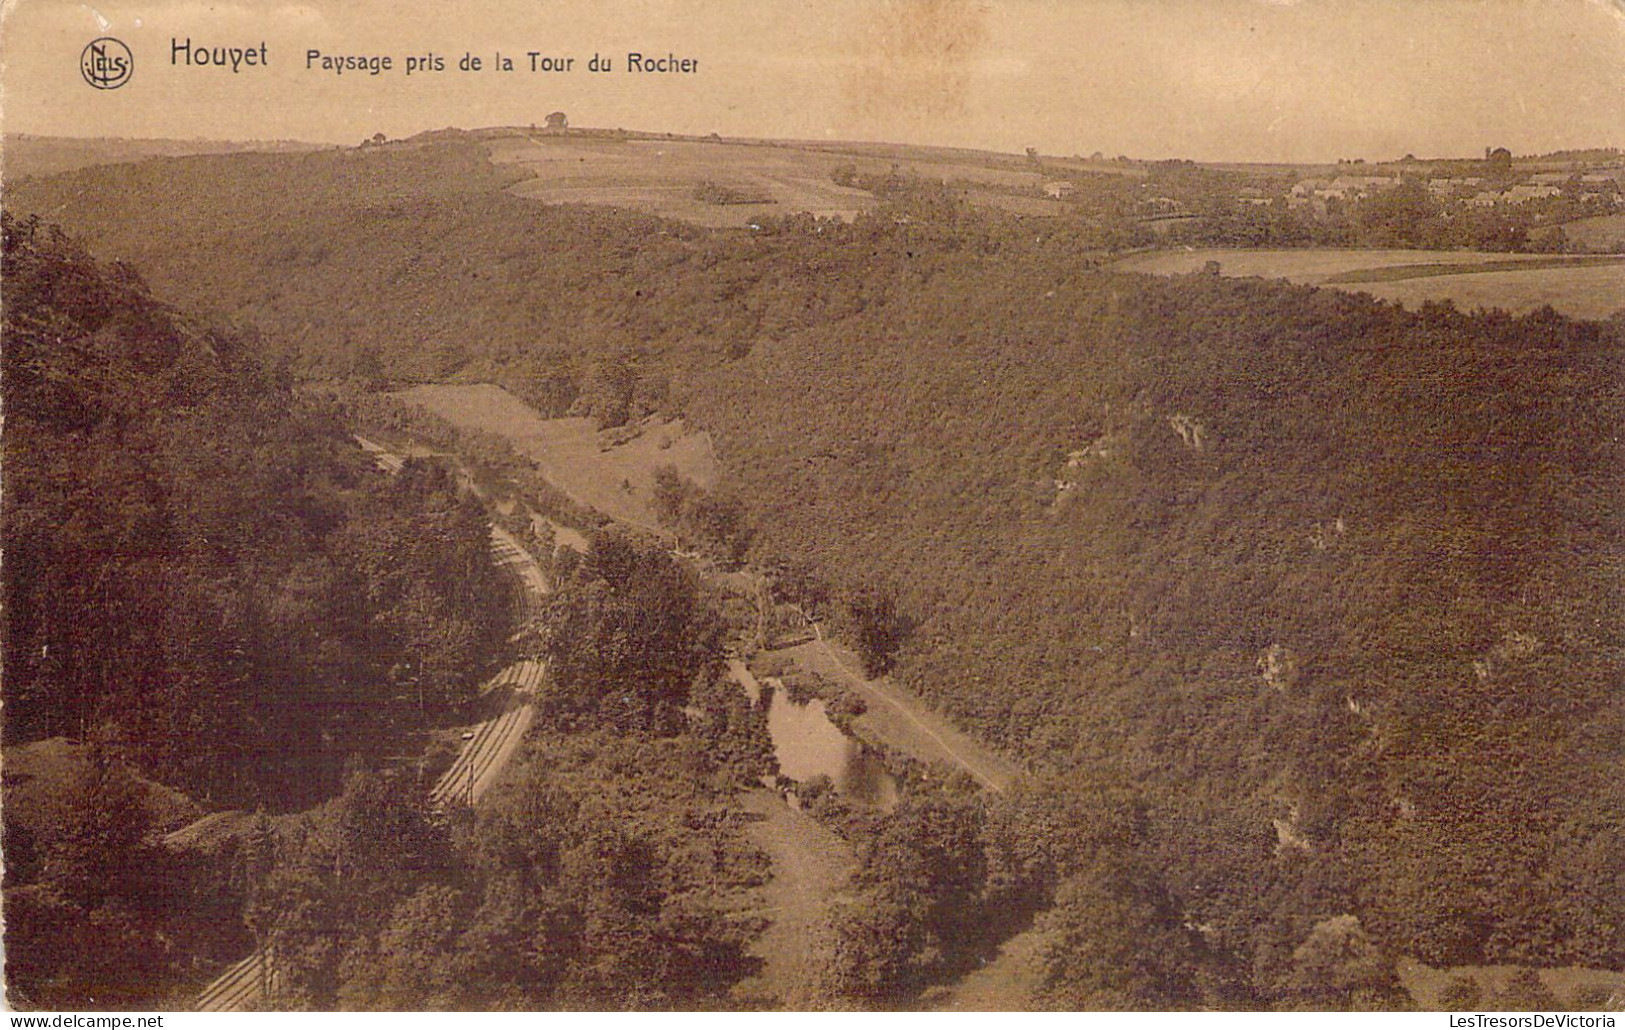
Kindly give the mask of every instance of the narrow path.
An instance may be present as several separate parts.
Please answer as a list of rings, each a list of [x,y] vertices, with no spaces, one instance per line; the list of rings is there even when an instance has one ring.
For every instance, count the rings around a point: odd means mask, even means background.
[[[741,798],[742,807],[757,818],[746,830],[747,837],[768,855],[772,865],[772,879],[760,889],[763,905],[752,912],[770,918],[769,926],[749,948],[751,954],[763,960],[762,969],[743,986],[747,991],[754,986],[781,999],[788,1008],[803,1007],[816,950],[812,945],[826,925],[830,904],[857,868],[857,857],[848,843],[810,817],[788,807],[775,792],[757,788]]]
[[[815,641],[785,649],[783,653],[804,661],[814,672],[833,672],[840,681],[854,688],[867,701],[883,705],[893,718],[889,721],[873,708],[857,721],[860,727],[871,715],[880,716],[870,723],[882,741],[922,760],[940,759],[961,768],[989,790],[1003,795],[1020,773],[1015,767],[963,733],[885,680],[870,680],[853,670],[834,644],[824,634],[820,624],[814,623]],[[931,744],[922,746],[921,737]]]

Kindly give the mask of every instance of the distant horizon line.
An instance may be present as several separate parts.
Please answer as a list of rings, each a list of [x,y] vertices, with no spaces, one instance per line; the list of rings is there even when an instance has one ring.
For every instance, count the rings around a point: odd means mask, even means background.
[[[1025,157],[1026,151],[1002,150],[988,147],[882,139],[752,136],[584,125],[565,127],[564,133],[623,133],[641,137],[790,145],[809,147],[872,146],[899,147],[984,154],[1016,158]],[[1206,158],[1113,155],[1097,150],[1098,157],[1077,152],[1071,154],[1036,151],[1037,156],[1054,159],[1108,162],[1153,163],[1184,160],[1199,165],[1298,166],[1382,165],[1389,164],[1484,161],[1481,155],[1419,156],[1409,153],[1396,157],[1348,157],[1305,159]],[[315,149],[352,149],[360,143],[290,137],[260,138],[229,138],[213,136],[118,136],[19,131],[0,128],[0,139],[29,138],[80,142],[175,143],[238,145],[293,145]],[[519,132],[544,128],[540,123],[512,123],[472,127],[442,126],[386,138],[390,142],[400,142],[435,133],[456,132],[472,134],[508,130]],[[1621,144],[1566,147],[1537,153],[1511,152],[1514,159],[1536,159],[1565,154],[1599,151],[1625,154]]]

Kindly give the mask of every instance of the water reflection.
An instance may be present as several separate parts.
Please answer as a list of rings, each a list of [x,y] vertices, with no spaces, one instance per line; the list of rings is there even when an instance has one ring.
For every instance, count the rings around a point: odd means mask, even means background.
[[[828,718],[823,700],[815,698],[805,703],[794,702],[776,679],[767,679],[762,688],[754,689],[753,679],[742,677],[742,683],[755,702],[760,692],[768,695],[768,727],[781,773],[802,783],[821,775],[829,777],[840,794],[849,800],[890,810],[897,804],[897,785],[879,757],[845,734]]]

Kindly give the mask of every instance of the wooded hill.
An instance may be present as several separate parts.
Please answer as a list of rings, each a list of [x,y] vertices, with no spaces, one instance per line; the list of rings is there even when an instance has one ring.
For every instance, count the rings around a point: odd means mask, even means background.
[[[64,735],[117,747],[172,785],[217,802],[295,805],[336,787],[343,759],[358,742],[416,725],[466,698],[503,643],[510,614],[489,553],[484,515],[440,468],[415,465],[393,480],[375,470],[326,407],[294,396],[286,379],[264,370],[251,343],[180,315],[152,296],[128,265],[100,266],[50,226],[7,218],[5,223],[6,559],[6,742]]]
[[[86,172],[19,185],[13,203],[52,212],[103,254],[133,259],[166,296],[210,304],[260,327],[262,347],[304,375],[407,381],[453,376],[506,382],[548,414],[560,414],[598,383],[665,379],[653,402],[712,432],[733,493],[751,513],[753,561],[798,567],[842,596],[883,595],[912,630],[892,657],[901,679],[1032,770],[1060,840],[1087,798],[1120,798],[1139,862],[1131,883],[1089,878],[1057,893],[1071,928],[1097,926],[1110,898],[1153,896],[1141,916],[1200,931],[1200,947],[1248,971],[1259,1004],[1301,1004],[1301,952],[1348,914],[1378,948],[1435,962],[1625,965],[1625,804],[1617,788],[1625,715],[1621,694],[1621,364],[1625,324],[1398,308],[1358,296],[1201,275],[1164,280],[1095,271],[1064,226],[969,212],[940,190],[907,191],[849,227],[788,217],[755,233],[710,233],[614,211],[536,206],[507,196],[475,148],[454,143],[295,157],[200,158]]]

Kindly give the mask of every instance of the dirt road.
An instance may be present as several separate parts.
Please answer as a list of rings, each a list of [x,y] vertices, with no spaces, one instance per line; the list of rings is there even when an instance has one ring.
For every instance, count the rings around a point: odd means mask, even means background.
[[[864,699],[869,709],[855,723],[860,734],[923,761],[957,767],[997,794],[1006,792],[1019,775],[1020,769],[958,729],[888,678],[868,679],[858,670],[862,668],[856,656],[824,636],[821,626],[814,624],[817,639],[777,652],[794,659],[809,670],[842,683]]]

